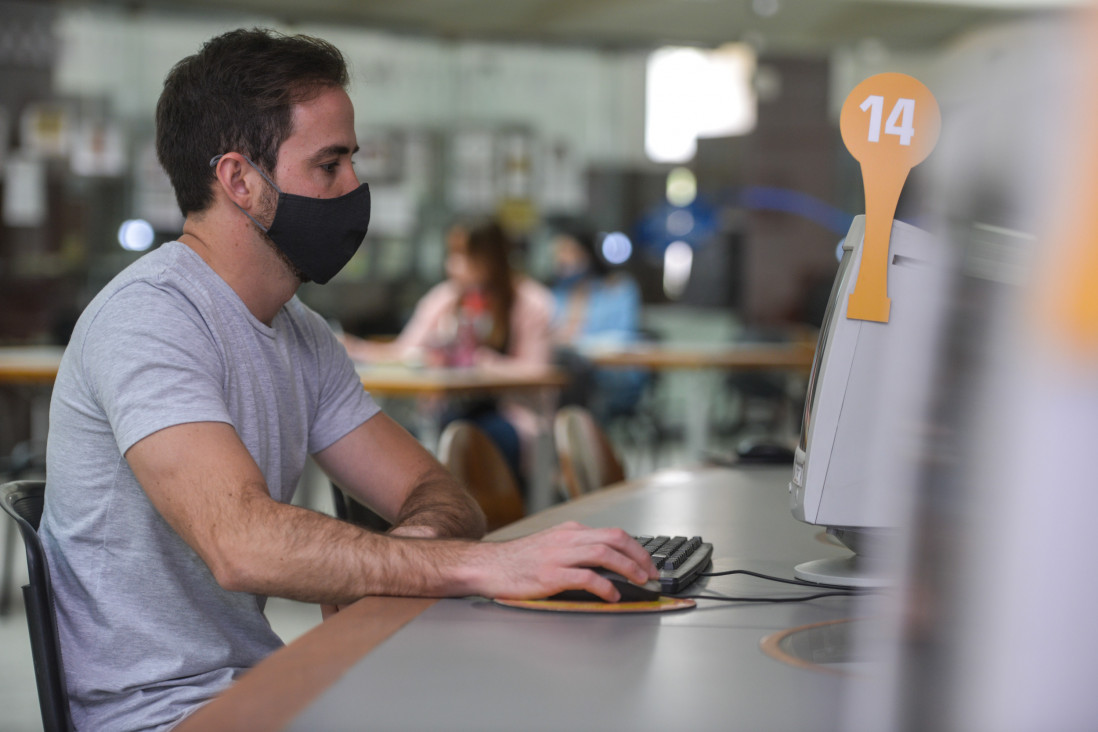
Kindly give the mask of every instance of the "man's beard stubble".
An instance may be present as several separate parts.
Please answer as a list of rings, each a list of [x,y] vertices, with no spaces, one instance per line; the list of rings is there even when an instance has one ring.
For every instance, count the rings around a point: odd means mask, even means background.
[[[266,232],[253,222],[253,226],[265,242],[298,280],[302,283],[311,282],[311,278],[301,271],[277,245]],[[266,191],[263,195],[257,220],[262,221],[269,228],[274,221],[277,205],[277,196],[270,191]]]

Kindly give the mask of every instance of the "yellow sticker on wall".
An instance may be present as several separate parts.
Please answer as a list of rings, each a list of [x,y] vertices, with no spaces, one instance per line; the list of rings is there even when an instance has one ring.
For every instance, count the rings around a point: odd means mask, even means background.
[[[926,159],[937,142],[941,125],[940,110],[934,97],[927,87],[913,77],[898,73],[882,73],[860,82],[846,99],[841,112],[840,127],[844,144],[861,166],[866,205],[865,241],[855,287],[848,300],[847,318],[888,323],[890,310],[887,283],[889,240],[898,199],[911,168]]]

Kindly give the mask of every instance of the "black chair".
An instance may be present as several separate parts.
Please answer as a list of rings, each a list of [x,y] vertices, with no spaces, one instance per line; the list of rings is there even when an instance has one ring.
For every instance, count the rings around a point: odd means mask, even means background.
[[[51,580],[43,547],[37,532],[43,509],[45,482],[40,480],[24,480],[6,483],[0,487],[0,504],[16,523],[22,535],[26,549],[29,583],[23,587],[24,599],[38,694],[44,729],[48,732],[73,730],[57,627]]]
[[[10,455],[0,457],[0,477],[4,482],[44,476],[45,467],[44,450],[28,441],[15,444]],[[0,573],[0,617],[5,617],[10,612],[14,593],[12,589],[14,575],[15,527],[8,527],[4,532],[2,566]]]
[[[372,510],[345,493],[335,484],[331,482],[334,516],[339,519],[369,530],[381,533],[388,531],[391,527],[390,523]]]

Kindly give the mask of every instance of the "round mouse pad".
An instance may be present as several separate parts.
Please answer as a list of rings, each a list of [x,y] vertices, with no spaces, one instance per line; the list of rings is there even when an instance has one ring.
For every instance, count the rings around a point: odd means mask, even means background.
[[[496,599],[492,601],[497,604],[508,607],[530,610],[552,612],[583,613],[646,613],[676,611],[694,607],[696,603],[691,599],[662,597],[654,601],[609,603],[605,602],[542,600],[512,600]]]

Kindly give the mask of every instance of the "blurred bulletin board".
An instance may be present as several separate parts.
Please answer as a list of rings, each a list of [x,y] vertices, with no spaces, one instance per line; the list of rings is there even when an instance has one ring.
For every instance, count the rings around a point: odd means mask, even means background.
[[[414,190],[409,186],[405,172],[405,156],[406,136],[396,130],[381,128],[369,128],[357,131],[359,150],[353,157],[356,172],[360,180],[369,184],[371,195],[371,214],[370,231],[376,243],[378,237],[408,237],[414,228],[418,201]],[[378,266],[383,273],[393,271],[385,257],[378,261]]]
[[[454,211],[464,214],[497,214],[506,219],[517,211],[523,212],[521,218],[528,218],[535,211],[540,188],[537,184],[542,148],[531,131],[524,128],[496,128],[458,131],[450,137],[447,173],[447,201]]]
[[[58,102],[38,102],[29,104],[24,108],[20,122],[20,136],[21,146],[29,152],[43,157],[60,158],[68,154],[70,146],[73,123],[73,115],[68,105]]]
[[[454,133],[449,140],[447,175],[447,200],[451,208],[457,212],[470,214],[487,213],[494,209],[497,198],[495,186],[495,136],[491,130],[466,130]]]
[[[563,139],[541,144],[539,184],[536,198],[540,208],[547,215],[580,215],[587,212],[588,195],[583,166],[570,146]]]
[[[114,177],[120,176],[125,173],[127,163],[125,135],[120,124],[114,121],[92,118],[79,121],[73,132],[70,164],[73,173],[80,176]]]
[[[42,226],[47,220],[47,195],[46,162],[37,152],[23,149],[11,152],[4,168],[2,210],[3,223],[7,226],[32,228]]]

